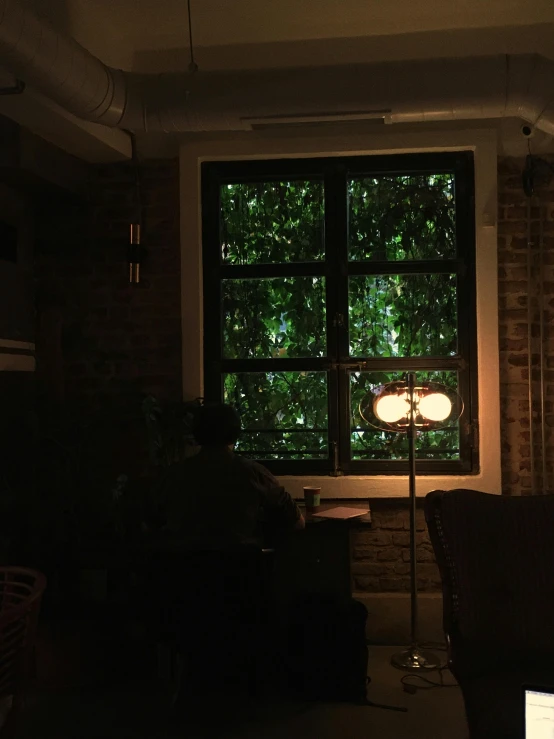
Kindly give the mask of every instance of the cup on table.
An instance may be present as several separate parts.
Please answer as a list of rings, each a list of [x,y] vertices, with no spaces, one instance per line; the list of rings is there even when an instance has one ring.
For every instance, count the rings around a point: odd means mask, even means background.
[[[316,512],[319,508],[320,504],[321,487],[314,487],[306,486],[303,488],[304,494],[304,498],[306,510],[307,513],[312,513]]]

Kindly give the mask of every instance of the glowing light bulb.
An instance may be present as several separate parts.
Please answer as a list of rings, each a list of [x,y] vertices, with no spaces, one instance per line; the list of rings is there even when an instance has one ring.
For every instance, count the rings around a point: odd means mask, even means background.
[[[423,397],[419,401],[419,411],[423,418],[433,421],[443,421],[451,414],[452,408],[452,404],[448,396],[442,393],[432,393]]]
[[[398,421],[402,418],[408,417],[409,411],[409,401],[406,393],[400,395],[392,394],[383,396],[377,399],[374,406],[374,411],[378,418],[386,423],[393,423]]]

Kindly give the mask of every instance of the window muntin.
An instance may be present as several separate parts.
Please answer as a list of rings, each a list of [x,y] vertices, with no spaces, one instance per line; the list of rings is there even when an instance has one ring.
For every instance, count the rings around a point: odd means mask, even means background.
[[[256,279],[226,279],[222,281],[223,321],[223,357],[230,359],[320,357],[326,356],[326,309],[325,278],[320,276],[294,276]]]
[[[456,252],[455,178],[452,173],[420,174],[389,174],[355,177],[348,180],[348,194],[349,260],[374,260],[393,261],[455,258]]]
[[[224,400],[241,409],[241,418],[244,430],[237,444],[237,451],[251,456],[256,459],[282,459],[295,460],[326,459],[328,452],[328,393],[326,372],[277,372],[224,374]]]
[[[225,263],[235,265],[316,261],[324,260],[324,185],[322,180],[288,180],[228,183],[220,186],[220,247],[222,259]]]
[[[353,396],[360,388],[351,380],[356,369],[360,378],[374,372],[397,378],[408,370],[453,376],[465,407],[457,427],[434,439],[421,440],[420,473],[478,472],[478,456],[471,437],[477,417],[475,299],[475,242],[472,153],[437,154],[203,164],[203,223],[205,319],[205,396],[224,398],[238,406],[247,430],[241,450],[267,463],[276,473],[405,473],[407,464],[401,454],[364,455],[356,442],[360,432],[352,427]],[[311,427],[285,428],[247,389],[247,377],[263,378],[261,393],[282,393],[274,379],[292,376],[324,378],[305,405]],[[235,225],[232,240],[222,230],[231,201],[234,207],[239,193],[259,200],[242,219],[244,239]],[[290,417],[302,417],[294,395],[290,394]],[[275,237],[288,228],[286,242]],[[250,244],[239,257],[238,244]],[[403,208],[395,208],[394,191]],[[297,227],[304,211],[307,223]],[[235,244],[225,252],[224,243]]]

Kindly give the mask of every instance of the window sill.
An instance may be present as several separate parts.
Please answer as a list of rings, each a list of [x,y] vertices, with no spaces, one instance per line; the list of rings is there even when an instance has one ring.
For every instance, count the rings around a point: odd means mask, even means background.
[[[384,498],[399,498],[408,497],[408,477],[404,475],[390,476],[356,476],[352,475],[336,477],[321,476],[281,476],[277,478],[294,499],[303,500],[303,486],[310,486],[321,487],[321,501],[353,499]],[[462,488],[476,489],[491,493],[498,493],[494,475],[480,473],[475,475],[451,476],[436,476],[424,475],[416,477],[416,497],[423,497],[432,490]]]

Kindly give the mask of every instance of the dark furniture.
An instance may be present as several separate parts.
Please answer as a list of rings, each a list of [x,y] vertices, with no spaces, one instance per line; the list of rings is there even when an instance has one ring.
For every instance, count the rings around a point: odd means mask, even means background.
[[[46,578],[40,572],[22,567],[2,566],[0,570],[0,703],[1,707],[0,728],[0,737],[15,737],[18,720],[24,699],[24,692],[31,668],[35,636],[41,600],[46,586]]]
[[[343,520],[339,519],[321,518],[303,511],[306,521],[306,529],[295,533],[275,547],[274,592],[276,606],[287,610],[292,602],[299,596],[310,592],[331,595],[344,599],[350,599],[352,592],[351,561],[352,557],[352,531],[356,528],[371,526],[371,516],[366,503],[337,502],[321,504],[320,511],[344,505],[360,509],[360,516]]]
[[[170,672],[175,676],[175,655],[180,652],[182,659],[181,693],[188,691],[187,684],[212,694],[216,688],[231,684],[237,687],[243,680],[243,688],[251,692],[280,681],[284,646],[281,642],[292,603],[307,593],[335,597],[348,602],[351,596],[350,562],[351,558],[351,532],[354,526],[370,526],[371,518],[366,504],[360,504],[361,517],[345,520],[323,519],[307,514],[305,530],[292,532],[281,540],[269,541],[270,549],[243,548],[183,553],[152,551],[149,556],[149,600],[154,608],[151,614],[152,632],[156,632],[169,660]],[[325,504],[322,510],[340,504]]]
[[[217,665],[227,656],[222,652],[239,647],[240,623],[237,627],[239,603],[221,599],[224,593],[242,593],[244,607],[257,594],[253,604],[258,610],[249,614],[246,623],[264,624],[270,614],[273,619],[284,618],[292,599],[307,591],[350,596],[350,538],[352,529],[371,524],[366,502],[359,505],[362,516],[348,521],[321,519],[307,515],[306,530],[293,532],[283,539],[267,542],[269,551],[175,552],[163,536],[147,537],[128,546],[107,546],[90,551],[83,548],[65,552],[61,559],[69,568],[57,598],[51,598],[50,616],[53,630],[60,631],[59,624],[69,606],[75,623],[73,631],[81,643],[76,680],[91,682],[118,682],[126,676],[150,675],[157,670],[158,676],[177,681],[182,660],[177,659],[178,638],[183,638],[182,649],[199,644],[205,636],[212,651],[217,651],[218,639],[222,650],[208,666],[205,683],[220,688],[224,679],[214,674],[213,661]],[[259,643],[248,658],[250,667],[242,672],[255,687],[267,679],[267,659]],[[78,587],[85,570],[100,577],[98,589],[85,590]],[[195,667],[195,653],[188,658],[189,681],[198,684],[203,666]],[[254,643],[250,638],[241,654],[245,655]],[[227,618],[226,610],[231,604],[236,614]],[[322,504],[322,510],[345,502]],[[272,642],[277,642],[272,624]],[[187,673],[180,682],[186,687]],[[254,676],[261,671],[260,680]]]
[[[448,664],[462,690],[471,739],[521,739],[522,713],[521,687],[523,683],[554,685],[554,495],[519,497],[506,497],[465,489],[429,492],[425,500],[425,516],[442,579],[443,595],[443,621],[448,647]]]
[[[204,698],[213,701],[234,693],[254,693],[262,684],[264,675],[263,654],[266,627],[269,614],[269,598],[268,589],[271,554],[254,547],[238,547],[234,549],[153,553],[145,584],[149,593],[151,606],[150,625],[159,641],[168,645],[174,657],[178,655],[180,666],[180,698],[182,703],[191,702],[198,705]]]

